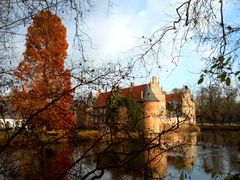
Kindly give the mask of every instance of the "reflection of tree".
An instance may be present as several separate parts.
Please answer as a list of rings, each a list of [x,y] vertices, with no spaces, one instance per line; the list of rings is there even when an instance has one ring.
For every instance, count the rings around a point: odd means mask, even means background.
[[[214,134],[211,132],[206,132],[202,133],[202,139],[203,137],[205,143],[200,151],[204,154],[200,154],[198,158],[199,158],[201,163],[202,168],[204,169],[206,173],[210,174],[224,177],[225,176],[231,176],[238,173],[239,171],[239,167],[238,163],[240,158],[239,155],[236,144],[238,141],[239,134],[240,133],[236,132],[224,131],[226,132],[217,132],[219,133],[214,132]],[[214,144],[212,143],[214,140]]]
[[[101,141],[97,140],[95,142],[82,144],[76,144],[76,147],[70,144],[65,144],[45,145],[40,148],[31,148],[31,150],[25,148],[21,150],[17,149],[13,150],[12,157],[12,162],[8,162],[9,164],[17,166],[12,166],[12,170],[8,172],[7,177],[16,177],[21,176],[28,179],[45,179],[58,178],[67,179],[67,176],[74,179],[88,179],[105,176],[107,171],[108,176],[114,179],[120,177],[126,177],[124,176],[139,178],[162,178],[166,176],[168,165],[170,163],[167,150],[171,150],[170,154],[174,153],[183,156],[178,160],[186,165],[182,168],[190,169],[188,164],[195,164],[195,158],[190,159],[195,156],[195,149],[191,147],[195,142],[196,136],[184,136],[177,133],[175,135],[171,134],[168,135],[178,140],[176,141],[167,140],[165,143],[165,147],[161,145],[163,141],[160,143],[159,139],[145,139],[145,141],[134,139],[130,140],[126,138],[116,138],[115,140],[103,139]]]
[[[48,179],[55,178],[65,170],[65,168],[69,166],[72,162],[72,147],[65,144],[64,147],[56,145],[47,146],[40,150],[35,148],[28,147],[20,149],[12,148],[11,153],[3,155],[1,158],[6,160],[0,162],[1,170],[4,170],[1,168],[5,167],[4,171],[5,175],[1,177],[6,177],[16,179],[22,177],[25,179]],[[63,176],[63,179],[67,179],[67,174]]]
[[[14,147],[10,147],[2,154],[0,163],[1,171],[4,173],[1,173],[1,179],[9,178],[12,179],[18,179],[19,177],[23,177],[29,179],[33,179],[38,173],[38,171],[39,167],[35,158],[37,157],[36,154],[37,154],[36,149],[31,148],[31,152],[28,147],[22,148],[18,147],[12,148]]]
[[[203,167],[207,173],[213,173],[214,171],[222,174],[229,174],[229,172],[236,173],[234,172],[239,172],[239,167],[237,166],[236,165],[239,159],[239,158],[235,151],[231,151],[234,149],[232,146],[231,150],[222,148],[220,149],[215,147],[214,146],[212,150],[207,157],[201,157],[203,162]]]
[[[230,167],[233,171],[240,172],[240,168],[239,164],[240,160],[240,154],[238,153],[233,153],[233,152],[237,152],[237,147],[232,147],[230,148],[234,150],[232,153],[232,151],[228,151],[229,159],[230,159],[229,164]]]
[[[43,154],[44,152],[44,169],[43,171],[47,179],[54,178],[58,177],[58,175],[63,173],[66,167],[67,167],[73,163],[72,158],[72,147],[67,145],[68,146],[61,147],[58,149],[45,148]],[[67,173],[66,175],[61,178],[63,179],[67,179]]]

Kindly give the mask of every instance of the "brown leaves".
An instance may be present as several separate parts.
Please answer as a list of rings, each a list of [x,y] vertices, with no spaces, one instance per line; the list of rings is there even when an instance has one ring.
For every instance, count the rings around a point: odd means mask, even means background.
[[[70,129],[75,122],[75,118],[69,107],[72,100],[71,91],[71,75],[69,70],[64,70],[64,61],[67,55],[67,49],[68,45],[66,39],[66,29],[61,22],[59,17],[53,14],[49,11],[44,11],[35,16],[32,27],[31,25],[28,30],[26,41],[26,50],[24,54],[24,58],[20,63],[14,74],[18,81],[19,79],[22,89],[12,89],[12,103],[15,111],[25,119],[29,117],[34,113],[42,109],[51,104],[48,108],[33,118],[31,124],[38,128],[47,127],[47,129]]]

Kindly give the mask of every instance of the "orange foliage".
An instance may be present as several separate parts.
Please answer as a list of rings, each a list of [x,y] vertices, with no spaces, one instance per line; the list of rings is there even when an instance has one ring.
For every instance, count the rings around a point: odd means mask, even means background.
[[[41,128],[45,127],[48,129],[70,129],[75,122],[75,116],[70,109],[70,104],[72,100],[71,89],[71,75],[70,71],[64,69],[64,61],[67,56],[67,51],[68,45],[66,39],[66,29],[58,16],[53,14],[49,11],[44,11],[35,16],[33,20],[33,25],[28,28],[28,32],[26,36],[26,49],[24,54],[24,58],[20,63],[14,74],[16,78],[19,82],[19,86],[12,89],[12,101],[13,110],[24,119],[29,118],[32,114],[45,107],[50,103],[53,102],[47,109],[35,116],[30,123],[36,127]]]

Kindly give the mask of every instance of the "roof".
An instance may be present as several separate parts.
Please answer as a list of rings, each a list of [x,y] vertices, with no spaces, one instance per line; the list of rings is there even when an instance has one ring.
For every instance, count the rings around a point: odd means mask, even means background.
[[[147,85],[144,90],[144,94],[142,100],[141,98],[141,102],[147,102],[151,101],[152,102],[153,101],[158,102],[159,100],[158,99],[154,94],[148,85]]]
[[[148,85],[144,84],[142,85],[126,88],[120,89],[121,92],[123,96],[131,98],[137,101],[140,101],[141,99],[141,92],[143,93],[144,91],[147,86]],[[107,100],[110,95],[111,95],[111,92],[107,92],[103,93],[99,94],[99,95],[96,100],[96,107],[100,108],[101,107],[106,107],[107,103]]]
[[[124,97],[128,97],[134,99],[134,100],[143,102],[144,101],[159,101],[150,88],[147,84],[142,84],[144,85],[140,85],[132,87],[120,89],[121,93]],[[96,106],[94,107],[99,108],[106,107],[107,105],[107,100],[108,98],[111,94],[111,92],[107,92],[103,93],[100,93],[96,100]],[[182,98],[181,93],[174,93],[172,94],[167,94],[165,95],[166,103],[174,101],[177,102],[181,102]],[[145,93],[143,95],[143,98],[141,97],[141,93]]]
[[[176,102],[180,102],[182,99],[182,97],[180,93],[176,93],[172,94],[167,94],[165,95],[165,99],[167,103],[170,102],[175,101]]]

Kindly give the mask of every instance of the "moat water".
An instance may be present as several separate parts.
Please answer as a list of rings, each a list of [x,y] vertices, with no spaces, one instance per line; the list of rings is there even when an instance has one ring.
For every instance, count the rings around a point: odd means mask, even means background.
[[[7,151],[5,155],[0,158],[0,179],[35,179],[89,179],[93,178],[106,180],[125,179],[179,179],[179,178],[199,180],[206,179],[223,179],[234,175],[239,177],[240,169],[240,132],[224,131],[204,131],[200,134],[192,133],[180,138],[175,135],[171,137],[176,140],[171,147],[169,140],[160,150],[158,147],[149,149],[148,151],[138,153],[141,148],[139,142],[133,142],[128,144],[120,142],[114,142],[114,144],[107,142],[104,144],[93,144],[89,142],[71,144],[61,144],[46,146],[36,149],[31,149],[24,147]],[[188,137],[187,143],[181,141]],[[169,150],[165,150],[167,146]],[[178,147],[177,141],[180,145]]]

